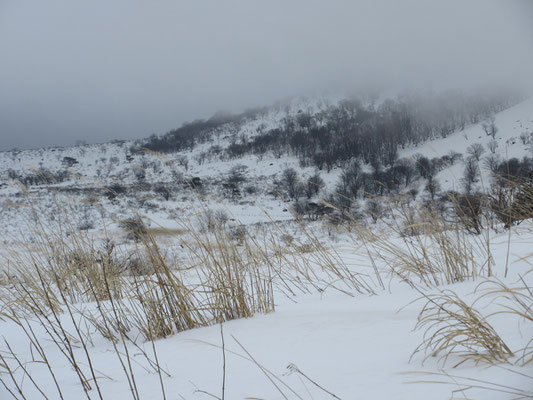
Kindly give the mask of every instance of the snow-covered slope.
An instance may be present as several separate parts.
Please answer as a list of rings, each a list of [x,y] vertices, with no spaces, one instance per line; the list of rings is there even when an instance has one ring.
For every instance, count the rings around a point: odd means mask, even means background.
[[[177,215],[186,216],[198,212],[198,197],[187,184],[191,178],[197,177],[208,183],[212,181],[216,191],[210,187],[205,190],[206,208],[224,209],[235,219],[244,223],[292,218],[283,201],[266,194],[271,189],[274,179],[284,168],[291,167],[299,169],[297,160],[293,157],[261,158],[249,155],[236,160],[221,159],[215,155],[206,157],[205,152],[215,144],[226,148],[235,137],[251,138],[260,130],[267,130],[279,127],[284,118],[303,112],[317,113],[340,99],[334,97],[313,99],[299,98],[279,103],[243,121],[236,132],[233,126],[227,126],[210,142],[197,145],[194,149],[168,154],[157,154],[153,153],[137,154],[131,153],[135,143],[131,141],[118,141],[102,144],[57,148],[0,152],[0,203],[2,217],[1,222],[7,238],[18,234],[17,230],[21,225],[21,210],[16,205],[28,201],[46,213],[58,213],[58,204],[69,204],[79,209],[80,225],[83,218],[97,221],[100,227],[126,217],[134,212],[139,212],[158,224],[169,227],[175,226],[171,220]],[[104,188],[116,184],[137,187],[140,182],[147,182],[151,185],[162,183],[168,184],[174,193],[171,199],[165,201],[154,193],[146,193],[140,196],[154,206],[143,210],[141,205],[126,199],[106,200]],[[221,205],[221,181],[227,179],[229,172],[237,165],[244,166],[244,172],[247,182],[256,189],[241,199]],[[56,183],[52,177],[50,184],[22,187],[18,180],[28,176],[38,176],[49,173],[67,173],[63,181]],[[99,195],[100,212],[96,212],[93,206],[88,210],[87,201],[91,195]],[[304,177],[312,174],[313,168],[304,168]],[[336,175],[336,171],[327,179],[333,181]],[[138,190],[134,187],[132,198]]]
[[[238,122],[222,125],[208,142],[197,144],[193,149],[166,154],[147,153],[141,154],[132,152],[138,144],[120,141],[96,145],[0,152],[0,202],[3,230],[11,235],[17,235],[16,228],[20,226],[20,210],[16,206],[29,196],[32,204],[51,214],[57,213],[58,204],[71,204],[78,209],[79,220],[76,224],[82,226],[97,225],[102,227],[129,216],[133,212],[139,212],[157,224],[173,228],[176,214],[182,217],[197,213],[198,197],[187,184],[193,178],[202,180],[204,209],[224,210],[238,223],[249,223],[291,219],[290,206],[273,192],[284,168],[293,168],[298,171],[299,179],[304,181],[314,173],[315,167],[301,167],[298,158],[285,154],[244,155],[236,158],[228,158],[223,150],[236,141],[247,141],[262,132],[281,127],[286,119],[304,113],[315,115],[340,102],[341,97],[293,99],[251,114]],[[494,155],[488,150],[491,139],[483,130],[483,121],[451,134],[425,143],[417,147],[399,150],[399,157],[410,157],[421,154],[429,158],[438,157],[454,152],[466,155],[467,148],[476,142],[484,146],[485,152],[482,158],[492,155],[502,161],[527,155],[533,139],[529,135],[533,130],[533,100],[529,99],[495,116],[496,135]],[[443,190],[461,190],[464,162],[458,162],[435,175]],[[334,165],[330,171],[320,171],[325,187],[314,201],[318,201],[334,191],[343,165]],[[237,199],[231,196],[224,187],[231,173],[236,167],[240,168],[244,181]],[[49,173],[59,176],[61,182],[54,182],[55,176],[48,184],[21,186],[18,181]],[[106,188],[118,184],[130,189],[126,198],[106,199]],[[479,165],[484,172],[478,186],[488,186],[490,174],[483,160]],[[172,194],[163,199],[156,191],[159,183]],[[422,193],[425,183],[420,181],[413,184]],[[137,190],[146,183],[150,184],[149,189]],[[363,170],[372,171],[371,166],[363,166]]]
[[[533,143],[533,97],[495,115],[495,124],[497,131],[495,138],[497,145],[494,154],[502,161],[532,155]],[[445,156],[453,152],[466,155],[468,147],[476,143],[481,144],[485,150],[482,159],[492,154],[489,149],[492,138],[485,133],[482,122],[467,127],[463,130],[455,132],[445,138],[439,138],[426,143],[420,146],[399,151],[399,157],[412,157],[418,154],[422,154],[429,158]],[[436,177],[444,190],[452,190],[461,191],[461,180],[463,176],[464,163],[457,164],[438,173]],[[491,174],[485,163],[481,161],[480,165],[485,184],[489,182]],[[528,139],[524,142],[521,136]]]

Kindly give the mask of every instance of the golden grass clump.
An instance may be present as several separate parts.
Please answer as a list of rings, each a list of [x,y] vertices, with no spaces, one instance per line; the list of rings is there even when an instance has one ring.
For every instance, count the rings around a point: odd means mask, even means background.
[[[525,280],[521,277],[519,281],[512,286],[509,286],[498,280],[494,279],[488,280],[479,285],[479,287],[490,285],[481,297],[494,297],[498,300],[501,310],[495,312],[490,315],[504,314],[514,316],[531,324],[533,323],[533,288],[527,284]],[[517,360],[522,366],[533,363],[533,337],[524,348],[516,351],[523,354]],[[531,269],[529,273],[533,272]]]
[[[110,338],[136,328],[149,340],[165,337],[181,331],[237,318],[249,317],[258,312],[266,313],[274,310],[274,297],[271,271],[258,249],[245,237],[238,243],[232,239],[229,232],[221,227],[202,233],[188,224],[188,241],[181,241],[190,257],[190,265],[171,265],[148,230],[140,231],[135,248],[126,252],[119,249],[108,238],[99,246],[82,232],[65,235],[63,230],[42,229],[31,244],[26,244],[22,252],[13,252],[9,261],[11,265],[15,265],[13,283],[3,302],[22,315],[54,312],[61,314],[67,305],[72,306],[79,303],[96,302],[105,313],[84,313],[90,322],[106,337]]]
[[[273,284],[272,272],[268,265],[264,265],[260,249],[251,241],[246,233],[240,234],[238,242],[234,240],[229,232],[222,229],[216,229],[210,234],[206,232],[191,231],[192,241],[184,244],[190,255],[202,268],[197,269],[197,275],[202,285],[202,291],[207,305],[214,313],[213,317],[217,321],[222,321],[251,316],[256,312],[266,313],[274,311]]]
[[[456,355],[464,359],[453,367],[455,367],[467,360],[472,360],[476,363],[485,362],[491,364],[505,361],[514,354],[490,324],[479,312],[459,298],[455,292],[447,290],[436,294],[428,294],[423,296],[427,301],[419,314],[415,329],[425,329],[423,341],[412,355],[422,350],[429,356],[435,357],[444,353],[441,359],[445,363],[451,355]]]
[[[192,265],[171,266],[154,239],[148,232],[142,234],[136,247],[128,254],[146,265],[138,269],[148,273],[131,273],[126,268],[127,262],[118,262],[115,248],[108,240],[99,248],[81,234],[69,234],[69,240],[48,231],[41,231],[40,240],[32,242],[32,252],[16,253],[10,262],[16,264],[9,286],[3,289],[0,299],[1,318],[14,322],[26,336],[34,348],[39,349],[39,356],[33,362],[45,364],[55,381],[54,366],[49,361],[41,343],[43,339],[35,335],[34,328],[39,325],[72,367],[87,398],[91,398],[88,392],[95,388],[102,399],[89,348],[95,330],[111,342],[116,356],[121,364],[133,398],[140,399],[132,365],[131,345],[144,357],[148,364],[160,377],[161,389],[164,395],[163,370],[158,361],[155,340],[185,330],[252,315],[257,312],[269,312],[274,310],[274,294],[268,265],[265,269],[252,245],[244,240],[244,252],[222,229],[205,236],[195,231],[189,233]],[[18,389],[17,371],[4,357],[0,361],[14,385]],[[140,337],[152,343],[153,356],[149,356],[138,343]],[[24,364],[13,351],[6,353],[18,364]],[[34,382],[34,389],[41,392],[40,383]],[[61,399],[61,385],[56,385]],[[82,357],[76,349],[83,349]],[[24,399],[23,391],[17,389]]]
[[[68,239],[53,233],[39,232],[33,242],[24,244],[21,250],[11,252],[8,257],[9,265],[14,265],[10,279],[11,285],[10,296],[13,304],[21,310],[25,308],[34,312],[37,305],[44,310],[50,310],[59,311],[66,301],[72,304],[100,300],[109,300],[111,296],[119,299],[123,294],[124,276],[123,271],[125,264],[116,253],[112,241],[104,241],[103,245],[99,247],[81,232],[75,235],[69,235]]]
[[[363,243],[372,262],[380,261],[386,265],[391,273],[414,287],[419,282],[428,287],[450,284],[473,278],[483,273],[483,267],[479,265],[477,259],[486,259],[486,263],[490,263],[491,259],[482,243],[472,242],[467,233],[456,226],[452,226],[445,221],[441,215],[432,210],[425,209],[415,213],[408,208],[399,208],[396,213],[392,212],[391,222],[384,221],[386,232],[381,232],[374,228],[362,226],[352,232],[359,243]]]

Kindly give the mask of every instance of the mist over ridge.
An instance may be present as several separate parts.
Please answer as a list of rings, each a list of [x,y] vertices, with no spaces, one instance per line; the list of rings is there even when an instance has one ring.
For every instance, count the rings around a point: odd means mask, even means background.
[[[233,0],[224,3],[211,0],[191,3],[126,1],[77,3],[54,0],[45,3],[4,0],[0,2],[0,50],[4,56],[0,69],[0,149],[71,145],[80,139],[92,143],[116,139],[135,139],[163,133],[195,119],[208,118],[220,109],[237,113],[249,108],[267,105],[288,96],[354,92],[371,87],[389,91],[479,87],[489,85],[530,89],[532,62],[532,30],[528,23],[533,16],[531,2],[487,1],[331,1],[326,3],[317,1],[270,2],[262,4]]]

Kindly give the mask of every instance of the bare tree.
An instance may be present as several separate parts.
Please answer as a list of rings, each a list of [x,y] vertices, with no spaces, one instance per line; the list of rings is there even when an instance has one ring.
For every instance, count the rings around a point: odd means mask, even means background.
[[[495,140],[491,140],[488,144],[487,146],[491,153],[494,154],[498,146],[498,142]]]
[[[325,184],[318,171],[316,171],[314,175],[310,177],[308,181],[307,182],[305,189],[306,195],[308,199],[309,199],[320,192],[319,191],[323,188]]]
[[[482,125],[483,129],[487,135],[487,136],[491,136],[494,140],[496,135],[498,131],[498,129],[495,123],[495,118],[492,114]]]
[[[293,199],[297,198],[298,175],[296,171],[292,168],[286,168],[282,173],[282,183],[287,192],[289,197]]]
[[[482,144],[478,143],[474,143],[468,147],[466,151],[468,155],[472,158],[477,162],[479,162],[481,157],[485,152],[485,150]]]
[[[433,178],[429,179],[425,187],[425,189],[429,194],[432,201],[434,201],[437,194],[441,189],[439,182],[434,178],[432,177]]]
[[[496,173],[501,162],[500,156],[496,154],[492,154],[484,158],[484,166],[489,169],[492,173]]]
[[[478,180],[479,172],[479,168],[477,160],[473,157],[469,157],[465,163],[465,168],[463,177],[462,182],[464,186],[466,193],[471,193],[473,186]]]

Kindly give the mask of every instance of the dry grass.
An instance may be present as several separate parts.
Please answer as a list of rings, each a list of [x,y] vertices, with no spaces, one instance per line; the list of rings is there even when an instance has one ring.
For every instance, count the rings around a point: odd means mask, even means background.
[[[427,383],[434,384],[441,384],[456,387],[452,392],[451,398],[453,399],[460,396],[461,398],[468,399],[467,395],[470,391],[474,390],[491,393],[492,395],[495,393],[506,398],[519,399],[533,399],[533,393],[529,387],[520,388],[522,387],[511,386],[508,382],[509,378],[515,378],[518,376],[522,378],[533,379],[533,377],[526,375],[522,372],[515,369],[512,369],[501,366],[494,366],[502,369],[502,373],[508,373],[500,378],[498,382],[479,379],[471,377],[462,376],[455,374],[451,374],[445,371],[437,372],[410,372],[409,375],[417,375],[430,376],[429,381],[424,379],[407,382],[413,384]]]
[[[203,267],[196,270],[197,279],[201,282],[202,290],[207,307],[213,311],[213,317],[216,322],[251,316],[256,312],[268,313],[274,310],[273,273],[269,265],[263,263],[261,248],[257,247],[246,233],[239,236],[239,240],[235,240],[228,231],[219,227],[211,232],[203,232],[191,229],[192,242],[184,242],[184,246],[193,261]]]
[[[31,372],[32,363],[45,364],[56,385],[56,394],[63,398],[60,385],[56,379],[55,366],[49,359],[42,341],[48,339],[71,366],[79,381],[85,397],[90,399],[96,388],[97,398],[103,398],[92,362],[90,346],[93,340],[94,330],[112,344],[115,355],[120,364],[132,398],[140,399],[133,366],[132,349],[143,356],[147,367],[157,373],[160,379],[162,397],[166,397],[163,376],[167,374],[158,361],[156,340],[185,330],[275,310],[274,285],[291,297],[298,290],[307,291],[310,284],[320,291],[343,284],[362,293],[373,293],[372,287],[340,261],[340,256],[324,247],[317,238],[305,231],[306,242],[295,241],[286,252],[277,252],[282,245],[275,231],[262,240],[244,232],[237,237],[220,225],[208,231],[196,229],[189,221],[182,221],[181,243],[190,260],[186,264],[172,265],[158,246],[156,237],[150,229],[143,229],[134,250],[125,251],[108,240],[98,242],[67,225],[68,218],[58,218],[53,226],[46,226],[39,220],[32,234],[34,240],[9,255],[9,284],[0,296],[2,317],[15,323],[38,354],[28,363],[19,359],[8,343],[9,352],[2,354],[1,367],[11,380],[11,384],[1,380],[15,398],[25,398],[22,382]],[[152,344],[152,351],[149,355],[140,345],[139,338]],[[46,398],[51,396],[36,381],[33,387]],[[38,326],[45,330],[46,338],[39,337],[34,330]],[[313,272],[318,266],[320,274]]]
[[[491,364],[505,361],[514,354],[489,323],[479,312],[459,298],[453,291],[447,290],[436,294],[428,294],[423,296],[427,301],[419,314],[415,329],[424,329],[424,337],[423,341],[413,354],[419,351],[423,350],[427,356],[435,357],[441,354],[441,359],[444,365],[452,354],[464,359],[458,363],[454,367],[467,360],[472,360],[476,363],[483,362]]]
[[[155,340],[181,331],[237,318],[249,317],[258,312],[271,312],[274,308],[272,281],[268,268],[263,268],[260,258],[254,258],[251,248],[244,254],[222,229],[214,233],[214,240],[197,232],[191,232],[194,243],[190,248],[196,263],[188,266],[171,266],[148,230],[141,237],[134,252],[121,252],[107,239],[99,246],[82,233],[74,233],[63,225],[51,228],[41,225],[32,244],[18,252],[12,252],[9,263],[16,266],[10,271],[9,284],[0,295],[1,317],[15,323],[34,348],[40,349],[39,356],[29,363],[46,364],[55,380],[54,366],[48,360],[42,341],[34,332],[35,327],[41,326],[47,337],[72,367],[87,398],[91,398],[90,391],[95,388],[102,399],[89,348],[95,330],[111,342],[116,356],[121,365],[133,399],[141,398],[135,380],[131,348],[144,357],[147,366],[160,376],[162,398],[166,396],[163,380],[164,371],[158,360]],[[25,398],[21,383],[29,373],[20,373],[20,361],[12,350],[0,360],[3,370],[11,380],[11,385],[3,384],[13,389],[14,398]],[[134,273],[128,269],[132,256],[145,266]],[[139,344],[139,337],[152,343],[152,354],[147,354]],[[44,390],[36,383],[35,387],[39,393]],[[137,273],[141,270],[149,273]],[[96,304],[88,307],[87,303]]]
[[[508,286],[502,282],[496,279],[488,280],[478,286],[485,288],[485,293],[480,297],[489,297],[494,298],[499,302],[500,310],[493,313],[490,316],[501,314],[511,315],[530,324],[533,323],[533,288],[527,284],[522,277],[517,283],[512,286]],[[522,353],[518,359],[517,362],[524,366],[533,362],[533,336],[523,349],[518,350],[517,353]],[[528,272],[533,274],[533,269]]]
[[[157,227],[146,228],[147,234],[153,238],[169,236],[175,237],[176,236],[183,235],[187,233],[187,230],[177,228],[171,229],[173,228]]]
[[[366,273],[362,272],[360,268],[356,269],[349,266],[333,246],[325,246],[320,238],[304,224],[298,223],[299,237],[292,237],[278,225],[273,226],[273,231],[269,234],[264,257],[271,264],[275,262],[278,266],[273,268],[284,283],[291,283],[291,289],[297,289],[307,293],[311,287],[320,292],[331,289],[352,295],[356,293],[363,294],[375,294],[374,286]],[[290,236],[290,240],[285,239]]]
[[[397,276],[413,287],[421,284],[426,287],[431,287],[459,282],[479,276],[488,272],[488,266],[492,261],[488,248],[483,241],[475,241],[463,230],[446,222],[440,214],[430,209],[415,210],[397,200],[389,205],[389,212],[390,218],[380,220],[383,231],[376,227],[364,225],[353,219],[349,220],[352,224],[349,228],[349,232],[357,245],[362,243],[365,252],[373,265],[384,265],[393,276]],[[481,259],[486,261],[481,266],[477,261]]]
[[[63,398],[53,365],[45,352],[44,339],[53,343],[77,376],[85,396],[90,399],[96,388],[98,398],[103,398],[98,386],[98,376],[92,364],[90,345],[94,331],[110,341],[133,398],[140,399],[133,366],[132,351],[142,355],[147,367],[159,376],[162,397],[167,398],[163,376],[168,374],[159,363],[155,341],[185,330],[275,311],[275,293],[283,293],[291,298],[298,293],[333,289],[349,294],[376,295],[378,285],[384,288],[380,266],[418,290],[490,275],[491,258],[489,242],[473,241],[466,231],[445,221],[441,215],[429,209],[417,211],[399,201],[390,206],[388,219],[378,219],[374,227],[363,226],[354,216],[346,215],[346,228],[361,252],[366,255],[373,269],[374,277],[348,265],[334,248],[325,246],[319,236],[303,223],[298,225],[299,235],[291,239],[285,230],[275,223],[262,235],[253,235],[243,231],[236,235],[220,224],[203,230],[190,221],[180,221],[180,228],[173,230],[143,228],[134,249],[127,251],[116,246],[109,240],[97,242],[67,224],[68,217],[59,217],[54,226],[46,226],[38,220],[32,233],[33,241],[9,256],[9,274],[2,278],[4,287],[0,293],[0,317],[14,322],[26,337],[35,353],[33,361],[28,363],[20,359],[8,342],[0,358],[0,367],[12,382],[0,381],[15,398],[26,398],[21,382],[31,375],[31,362],[46,365],[59,397]],[[514,354],[483,316],[451,291],[443,291],[437,294],[424,294],[426,302],[419,315],[416,327],[424,330],[424,340],[414,353],[422,351],[428,356],[440,356],[444,364],[453,355],[465,360],[492,364],[507,361]],[[512,289],[494,280],[494,286],[486,294],[505,301],[501,313],[508,313],[533,322],[532,290],[522,281]],[[157,243],[160,237],[179,236],[187,261],[178,263],[168,257]],[[520,362],[525,365],[533,361],[533,340],[521,352]],[[47,397],[38,381],[31,381],[35,390]],[[46,339],[39,337],[33,329],[38,326],[44,329]],[[151,344],[151,354],[143,350],[142,341]],[[297,370],[300,375],[319,386]],[[95,307],[84,307],[92,302]]]

